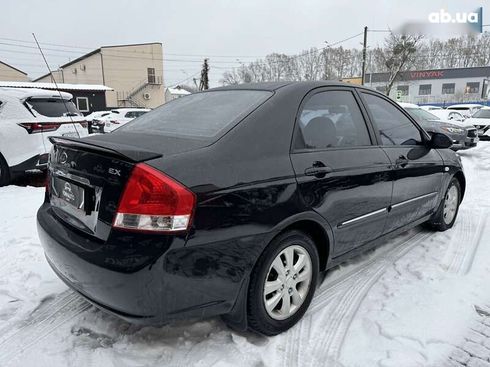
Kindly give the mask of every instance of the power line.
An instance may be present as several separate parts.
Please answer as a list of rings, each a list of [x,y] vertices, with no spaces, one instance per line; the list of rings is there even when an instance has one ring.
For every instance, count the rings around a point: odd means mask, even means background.
[[[202,71],[199,71],[194,74],[193,74],[185,79],[182,80],[176,83],[171,85],[171,87],[179,85],[196,76],[202,73],[200,72]]]
[[[164,54],[173,56],[196,57],[207,57],[230,58],[258,58],[265,57],[262,55],[217,55],[204,53],[202,54],[192,54],[170,53],[166,53]],[[80,46],[75,46],[63,44],[49,43],[39,43],[42,45],[46,45],[60,47],[64,47],[68,48],[90,50],[96,50],[97,48],[84,47]],[[29,44],[35,44],[31,41],[0,37],[0,40],[7,41],[24,43]],[[111,46],[103,46],[99,48],[105,48],[110,49],[110,52],[125,53],[134,53],[126,50],[118,50]],[[60,51],[64,52],[75,53],[76,51],[69,50],[55,49],[44,48],[45,50]],[[36,48],[32,46],[18,45],[10,43],[7,45],[28,48]],[[143,52],[139,52],[140,55]]]
[[[347,41],[355,38],[361,35],[363,35],[364,32],[361,32],[357,34],[347,38],[333,43],[329,43],[327,46],[322,48],[323,49],[338,45],[339,44],[343,43]]]

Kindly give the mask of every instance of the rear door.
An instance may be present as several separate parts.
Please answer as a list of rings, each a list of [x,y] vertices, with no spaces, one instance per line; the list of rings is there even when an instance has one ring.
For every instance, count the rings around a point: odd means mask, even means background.
[[[404,111],[388,99],[376,94],[363,91],[361,95],[377,133],[382,148],[389,157],[394,170],[393,193],[391,206],[386,227],[383,232],[387,233],[412,222],[431,212],[438,204],[438,195],[441,190],[443,171],[443,161],[437,150],[428,148],[423,142],[422,131],[408,116]]]
[[[337,256],[380,236],[384,227],[392,191],[392,183],[390,179],[390,161],[382,149],[374,145],[374,131],[366,124],[363,111],[357,96],[351,88],[322,88],[310,92],[305,98],[300,108],[296,121],[296,126],[291,158],[302,197],[306,204],[325,218],[331,226],[334,235],[335,243],[333,257]]]

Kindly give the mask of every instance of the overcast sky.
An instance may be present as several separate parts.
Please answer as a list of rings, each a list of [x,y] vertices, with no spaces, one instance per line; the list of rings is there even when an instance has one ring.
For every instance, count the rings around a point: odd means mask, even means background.
[[[396,28],[408,20],[426,20],[429,13],[443,8],[453,12],[469,12],[483,5],[484,24],[490,23],[490,17],[483,2],[454,0],[446,1],[434,0],[390,1],[316,0],[291,1],[285,0],[134,0],[130,1],[86,0],[82,1],[58,0],[2,0],[0,8],[0,59],[25,71],[32,78],[46,73],[46,69],[33,47],[31,32],[35,33],[41,43],[65,45],[73,47],[43,46],[61,51],[45,50],[50,66],[55,67],[103,45],[152,42],[163,42],[165,83],[170,86],[199,72],[201,59],[207,55],[210,59],[212,85],[216,86],[223,72],[244,62],[251,61],[272,52],[294,54],[311,47],[323,47],[326,41],[333,43],[362,32],[364,26],[374,29]],[[369,33],[368,44],[373,46],[382,42],[384,34],[380,33]],[[346,47],[360,47],[362,35],[342,44]]]

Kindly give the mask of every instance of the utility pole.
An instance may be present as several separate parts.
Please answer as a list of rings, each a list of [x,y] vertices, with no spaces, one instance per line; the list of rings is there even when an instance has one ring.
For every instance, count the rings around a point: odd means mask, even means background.
[[[363,51],[362,52],[362,70],[361,75],[362,81],[361,79],[361,84],[364,85],[365,74],[366,66],[367,46],[367,38],[368,28],[366,25],[364,28],[364,29]]]
[[[200,91],[209,89],[209,70],[208,59],[206,58],[205,57],[201,72],[201,78],[199,88]]]

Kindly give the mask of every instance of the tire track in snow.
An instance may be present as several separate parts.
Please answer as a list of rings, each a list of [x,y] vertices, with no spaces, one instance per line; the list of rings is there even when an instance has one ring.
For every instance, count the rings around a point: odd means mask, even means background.
[[[23,353],[53,332],[59,327],[85,311],[92,306],[80,296],[72,291],[66,291],[50,301],[46,301],[33,311],[26,322],[15,325],[9,325],[0,331],[0,365],[5,366],[12,362],[15,358]]]
[[[381,276],[387,268],[426,238],[432,234],[417,227],[409,237],[399,241],[392,245],[388,244],[377,249],[380,253],[334,280],[325,282],[319,287],[308,312],[300,323],[287,332],[286,347],[282,366],[294,366],[303,365],[306,363],[299,363],[301,356],[310,357],[321,356],[315,361],[310,359],[310,365],[324,364],[327,360],[338,364],[337,359],[344,338],[351,322],[365,295]],[[308,346],[308,352],[301,349],[299,344],[301,340],[310,340],[311,325],[321,325],[320,339]],[[333,310],[324,308],[334,300],[338,300]],[[331,355],[333,350],[335,350],[333,359]]]
[[[450,254],[447,268],[448,273],[461,274],[467,274],[470,270],[482,236],[485,225],[486,219],[484,215],[483,210],[479,209],[467,210],[465,209],[461,211],[463,215],[457,219],[459,219],[461,223],[459,223],[458,230],[455,235],[451,237],[450,245],[448,250]]]
[[[429,232],[421,231],[407,240],[401,242],[381,256],[373,260],[365,271],[352,278],[350,282],[337,294],[331,296],[335,301],[334,307],[324,311],[321,320],[322,329],[326,331],[321,336],[314,344],[311,354],[316,360],[312,359],[310,365],[314,366],[323,361],[327,361],[339,365],[338,359],[345,337],[354,318],[364,299],[370,290],[378,281],[385,272],[391,266],[426,239],[433,234]]]
[[[321,355],[316,363],[312,361],[311,366],[326,360],[335,365],[338,361],[345,337],[359,307],[369,291],[385,272],[387,268],[394,264],[406,254],[432,234],[428,233],[416,235],[396,246],[385,254],[372,260],[365,271],[360,270],[346,277],[344,281],[340,283],[340,289],[337,293],[334,288],[339,288],[339,284],[335,284],[332,291],[332,287],[327,287],[324,297],[320,297],[312,308],[312,313],[336,298],[336,305],[325,313],[320,323],[326,331],[321,338],[317,340],[310,355],[314,356]],[[462,211],[458,228],[451,236],[451,245],[448,249],[449,257],[449,265],[446,271],[465,275],[470,270],[482,235],[485,222],[484,214],[480,209],[476,215],[470,211]],[[342,287],[344,283],[348,283],[346,288]]]

